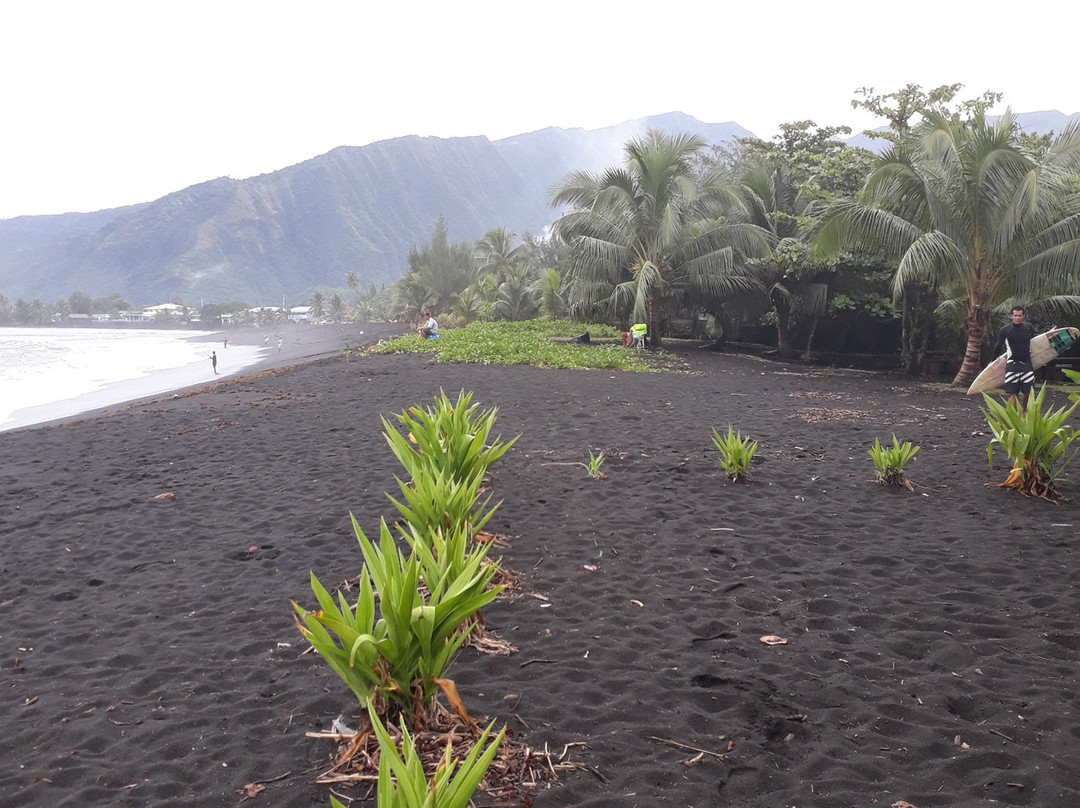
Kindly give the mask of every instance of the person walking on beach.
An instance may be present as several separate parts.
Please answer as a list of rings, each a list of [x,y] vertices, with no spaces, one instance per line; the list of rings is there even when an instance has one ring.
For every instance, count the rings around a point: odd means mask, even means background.
[[[1031,364],[1030,341],[1036,335],[1034,327],[1024,321],[1024,310],[1022,306],[1013,306],[1011,314],[1011,322],[999,331],[993,354],[996,357],[1004,353],[1006,357],[1004,391],[1009,397],[1009,404],[1014,406],[1018,395],[1020,396],[1020,410],[1022,415],[1026,416],[1026,408],[1030,391],[1034,380],[1034,371]]]
[[[269,337],[268,334],[264,334],[264,346],[268,346]]]
[[[216,374],[218,373],[217,368],[217,363],[216,350],[211,355],[211,360],[214,373]]]
[[[426,310],[422,312],[425,322],[418,329],[418,334],[423,338],[428,339],[438,334],[438,324],[434,317]]]
[[[283,339],[279,337],[277,341],[277,345],[278,353],[281,353],[283,345]]]
[[[226,350],[228,345],[228,340],[226,336],[223,341],[223,346]]]

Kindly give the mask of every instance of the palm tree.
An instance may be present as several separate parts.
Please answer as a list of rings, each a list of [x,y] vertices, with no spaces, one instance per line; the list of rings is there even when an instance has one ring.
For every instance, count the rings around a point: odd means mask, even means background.
[[[311,312],[312,318],[316,320],[326,315],[326,296],[320,291],[315,291],[310,300]]]
[[[528,319],[534,316],[537,308],[532,295],[531,280],[527,267],[521,265],[508,268],[505,272],[505,280],[499,284],[493,310],[496,316],[514,322]]]
[[[981,348],[989,335],[994,309],[1020,301],[1049,303],[1075,311],[1080,310],[1080,296],[1073,294],[1080,284],[1080,210],[1073,184],[1080,165],[1080,126],[1070,125],[1040,159],[1027,152],[1020,142],[1018,125],[1011,112],[989,124],[980,106],[970,122],[941,111],[928,111],[913,136],[886,152],[856,201],[834,203],[817,239],[818,250],[831,257],[847,248],[869,253],[879,250],[900,257],[892,288],[897,297],[908,283],[921,282],[939,290],[946,298],[943,308],[960,308],[967,342],[963,363],[952,383],[967,386],[981,370]]]
[[[526,256],[527,249],[524,244],[513,245],[517,235],[503,227],[499,227],[488,231],[483,237],[476,242],[475,251],[479,266],[476,272],[495,274],[500,284],[504,279],[504,273],[511,266],[523,260]]]
[[[327,305],[329,316],[334,323],[339,323],[343,321],[346,313],[347,306],[340,294],[335,292],[330,298]]]
[[[598,173],[577,172],[565,177],[552,194],[551,205],[570,208],[555,224],[556,232],[572,248],[568,278],[573,305],[625,321],[628,315],[647,323],[652,344],[660,345],[661,305],[665,300],[684,300],[689,293],[720,299],[757,286],[753,278],[742,270],[740,258],[745,255],[765,255],[768,251],[767,233],[737,216],[732,219],[720,218],[723,211],[745,212],[734,188],[718,170],[696,171],[692,156],[706,145],[703,139],[688,134],[671,136],[651,130],[644,139],[631,139],[625,146],[625,166]]]
[[[431,305],[433,298],[433,292],[421,272],[410,272],[396,282],[392,288],[391,313],[393,317],[404,317],[412,319],[417,319],[423,311]]]
[[[467,325],[481,318],[486,304],[475,286],[470,286],[455,296],[450,312],[461,321],[462,325]]]
[[[561,316],[567,307],[561,292],[562,279],[558,271],[552,268],[546,268],[541,271],[538,279],[534,282],[532,290],[537,297],[540,313],[554,320]]]
[[[345,277],[346,287],[356,296],[359,288],[360,282],[359,276],[353,271],[347,272]]]
[[[814,265],[802,239],[800,221],[807,219],[812,211],[812,205],[802,192],[799,183],[788,165],[778,159],[771,160],[759,159],[751,162],[741,173],[739,178],[750,212],[750,220],[770,233],[778,243],[769,257],[751,262],[758,279],[764,288],[776,319],[778,353],[783,356],[791,356],[794,350],[792,343],[797,325],[804,320],[811,321],[804,358],[809,359],[813,334],[819,317],[825,313],[829,289],[828,285],[819,281],[820,268]]]

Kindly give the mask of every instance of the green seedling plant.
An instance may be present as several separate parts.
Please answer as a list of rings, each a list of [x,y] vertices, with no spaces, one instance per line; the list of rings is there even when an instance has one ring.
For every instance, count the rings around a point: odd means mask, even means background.
[[[489,586],[497,570],[497,565],[483,563],[483,554],[473,554],[461,572],[455,575],[448,571],[439,580],[424,580],[429,593],[426,601],[419,590],[420,562],[415,552],[406,558],[396,546],[385,523],[381,527],[380,543],[376,547],[353,522],[367,567],[378,594],[385,637],[379,642],[379,650],[387,665],[392,685],[384,694],[415,727],[427,724],[428,712],[438,691],[442,691],[456,712],[468,721],[452,682],[446,679],[446,671],[471,630],[477,613],[500,593],[501,586]]]
[[[749,466],[755,455],[758,447],[757,442],[749,439],[734,431],[730,423],[727,436],[722,436],[715,428],[711,429],[713,443],[720,455],[721,468],[729,479],[734,482],[746,482],[749,477]]]
[[[497,408],[482,410],[472,402],[472,393],[460,392],[456,403],[441,391],[431,408],[412,407],[395,416],[408,435],[404,437],[386,418],[382,418],[385,438],[394,454],[412,479],[416,479],[427,468],[437,469],[460,480],[469,480],[478,474],[482,478],[494,463],[505,454],[516,441],[518,436],[506,442],[491,436],[497,414]]]
[[[1073,397],[1072,404],[1044,411],[1045,385],[1030,399],[1024,414],[1016,402],[1003,404],[984,393],[985,407],[983,411],[993,435],[987,449],[989,462],[992,466],[994,445],[998,445],[1014,463],[1007,480],[988,487],[1015,489],[1026,495],[1035,495],[1048,500],[1057,499],[1056,483],[1062,479],[1064,470],[1080,448],[1080,444],[1073,448],[1080,433],[1066,424],[1080,403],[1080,398]]]
[[[320,608],[313,612],[306,611],[293,600],[294,619],[300,632],[321,657],[351,690],[361,704],[369,703],[377,689],[386,685],[383,668],[379,665],[380,655],[377,645],[378,638],[385,634],[385,627],[376,623],[376,603],[370,577],[366,569],[362,569],[359,578],[359,592],[355,606],[350,606],[342,592],[337,592],[337,603],[312,572],[310,576],[310,584]]]
[[[590,449],[589,454],[589,460],[586,466],[588,476],[592,479],[606,479],[606,475],[603,474],[601,470],[604,462],[605,456],[603,452],[596,454]]]
[[[876,437],[874,444],[868,451],[875,467],[875,480],[884,486],[905,487],[913,491],[912,483],[907,480],[904,471],[905,465],[914,458],[920,448],[909,442],[901,444],[894,434],[891,445],[882,446]]]
[[[469,531],[463,526],[451,529],[434,531],[426,534],[413,528],[401,531],[401,536],[409,545],[418,562],[422,581],[429,588],[441,581],[460,579],[471,571],[484,567],[491,544],[473,541]],[[495,575],[500,567],[497,561],[488,561],[487,566],[495,565]]]
[[[474,536],[484,527],[498,508],[499,502],[489,507],[491,495],[480,502],[480,492],[483,482],[484,469],[477,469],[471,478],[462,479],[442,469],[418,466],[410,483],[395,477],[401,493],[400,500],[387,493],[388,498],[398,511],[406,524],[422,535],[431,535],[438,531],[448,531],[463,527],[467,528],[469,535]]]
[[[401,752],[373,708],[369,707],[369,716],[373,732],[379,745],[379,770],[377,786],[377,808],[466,808],[491,765],[505,735],[505,727],[492,738],[494,722],[484,729],[466,757],[459,761],[452,757],[452,737],[447,742],[442,759],[433,776],[428,778],[414,740],[405,725],[401,725]],[[337,808],[345,807],[331,795],[331,804]]]
[[[385,522],[381,524],[380,542],[372,543],[353,519],[353,525],[366,563],[361,573],[358,602],[352,610],[342,594],[336,603],[312,574],[312,587],[321,609],[310,613],[294,603],[299,630],[364,705],[380,699],[388,714],[398,715],[416,728],[428,724],[438,691],[443,693],[454,711],[471,724],[454,685],[445,674],[472,627],[476,614],[496,597],[502,588],[490,585],[498,565],[484,563],[484,553],[473,553],[456,574],[448,570],[425,580],[427,595],[420,590],[421,560],[415,551],[406,556],[398,549]],[[374,592],[378,592],[377,618]]]

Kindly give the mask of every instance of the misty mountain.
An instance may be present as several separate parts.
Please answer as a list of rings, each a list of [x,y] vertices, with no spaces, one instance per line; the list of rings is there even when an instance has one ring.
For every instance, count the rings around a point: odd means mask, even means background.
[[[392,282],[404,273],[410,248],[428,241],[439,216],[445,217],[453,241],[472,240],[501,225],[520,235],[544,233],[558,213],[547,206],[548,190],[571,170],[598,170],[620,163],[625,140],[654,128],[670,133],[691,132],[718,146],[754,134],[735,123],[704,124],[683,113],[670,113],[596,130],[550,128],[495,141],[483,137],[443,138],[409,136],[358,147],[341,147],[296,165],[245,180],[222,178],[195,185],[148,203],[92,213],[21,217],[0,221],[0,293],[10,299],[57,301],[78,290],[96,298],[116,292],[138,306],[176,299],[188,304],[240,301],[255,305],[302,302],[316,286],[343,287],[346,273],[355,272],[364,287]],[[1066,116],[1056,113],[1033,113],[1039,121],[1023,125],[1060,131]],[[884,141],[869,140],[875,149]]]

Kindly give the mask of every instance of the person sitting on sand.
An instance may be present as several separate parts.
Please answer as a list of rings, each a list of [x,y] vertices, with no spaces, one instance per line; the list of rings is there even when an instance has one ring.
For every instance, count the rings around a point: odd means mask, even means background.
[[[426,309],[422,314],[425,319],[425,323],[418,328],[418,333],[422,338],[427,339],[434,337],[438,334],[438,324],[436,320]]]
[[[1017,395],[1020,396],[1020,413],[1025,416],[1028,397],[1034,381],[1034,371],[1031,364],[1030,341],[1036,334],[1032,325],[1024,322],[1024,310],[1022,306],[1013,306],[1011,314],[1011,323],[1003,327],[999,332],[993,353],[995,358],[1004,352],[1006,356],[1004,390],[1009,397],[1009,404],[1015,406]]]

